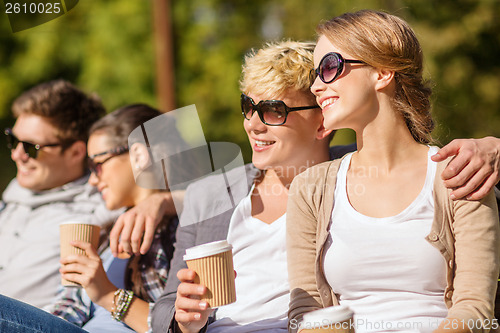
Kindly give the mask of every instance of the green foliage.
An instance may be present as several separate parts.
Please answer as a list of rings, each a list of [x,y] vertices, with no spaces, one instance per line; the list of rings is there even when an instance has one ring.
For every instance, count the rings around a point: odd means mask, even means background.
[[[243,56],[252,48],[259,48],[268,40],[293,39],[312,40],[316,38],[314,30],[318,22],[342,13],[367,8],[387,10],[408,20],[421,40],[425,56],[426,76],[434,83],[433,110],[439,125],[434,134],[443,144],[456,137],[500,136],[500,10],[500,1],[496,0],[285,0],[265,0],[244,1],[222,0],[170,0],[173,25],[177,107],[196,104],[208,141],[231,141],[241,145],[246,161],[251,156],[242,124],[243,119],[240,112],[238,83]],[[74,82],[85,90],[98,92],[109,110],[129,103],[146,102],[156,106],[152,1],[138,1],[120,0],[107,1],[83,0],[66,15],[40,26],[12,34],[5,13],[0,13],[0,116],[6,124],[13,123],[8,117],[13,99],[26,89],[40,82],[61,77]],[[336,136],[335,143],[342,144],[354,141],[352,131],[342,131]],[[0,158],[8,159],[8,151],[0,146]],[[5,168],[3,174],[11,177],[13,173]]]
[[[434,83],[434,113],[440,125],[434,134],[444,142],[457,137],[480,137],[488,135],[500,136],[500,65],[498,61],[500,53],[500,1],[449,0],[447,1],[433,1],[427,6],[419,6],[420,1],[412,1],[408,11],[411,16],[411,21],[421,40],[427,60],[429,75]]]

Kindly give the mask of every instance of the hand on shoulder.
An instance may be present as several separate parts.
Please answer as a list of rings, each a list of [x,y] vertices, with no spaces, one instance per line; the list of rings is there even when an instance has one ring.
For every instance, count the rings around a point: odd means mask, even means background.
[[[480,139],[455,139],[438,151],[431,159],[437,162],[442,161],[449,157],[454,156],[441,175],[444,181],[446,187],[453,189],[451,196],[452,199],[466,198],[469,200],[479,200],[485,197],[500,180],[500,139],[493,137],[487,137]]]

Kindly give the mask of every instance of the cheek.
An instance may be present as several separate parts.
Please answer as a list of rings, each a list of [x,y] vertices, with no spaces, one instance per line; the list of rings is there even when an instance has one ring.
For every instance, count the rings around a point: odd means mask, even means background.
[[[122,183],[118,182],[108,182],[107,185],[106,204],[108,209],[116,209],[122,207],[124,201],[123,197],[126,192],[122,187]]]
[[[113,200],[122,207],[131,196],[136,185],[134,177],[130,170],[124,169],[115,169],[113,174],[108,177],[106,182],[109,190],[112,194]]]
[[[249,124],[249,121],[248,120],[244,120],[243,123],[243,127],[245,131],[247,134],[248,136],[250,132]]]

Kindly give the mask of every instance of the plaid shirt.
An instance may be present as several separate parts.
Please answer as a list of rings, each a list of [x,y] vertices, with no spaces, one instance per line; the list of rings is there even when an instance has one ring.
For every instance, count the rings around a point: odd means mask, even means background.
[[[175,230],[178,223],[178,219],[173,219],[168,224],[167,236],[170,240],[169,244],[172,245],[166,252],[162,245],[160,232],[156,232],[151,248],[146,255],[155,257],[154,266],[139,265],[142,279],[144,283],[144,288],[152,302],[150,304],[150,311],[154,303],[162,293],[167,279],[167,275],[170,268],[170,261],[173,253],[173,245],[175,241]],[[62,287],[52,304],[44,308],[45,311],[49,312],[74,324],[81,327],[91,319],[95,310],[95,305],[90,299],[83,288],[66,287]],[[110,249],[107,247],[101,254],[101,258],[103,263],[113,259]],[[151,330],[150,326],[151,320],[149,313],[148,320],[149,333]]]

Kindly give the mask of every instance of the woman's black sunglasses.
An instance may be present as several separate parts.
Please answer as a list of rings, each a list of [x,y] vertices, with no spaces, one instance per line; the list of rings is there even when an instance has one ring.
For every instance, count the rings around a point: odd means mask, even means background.
[[[289,112],[317,108],[320,106],[316,105],[297,107],[288,107],[282,100],[263,100],[256,104],[254,102],[252,98],[244,94],[241,94],[241,105],[242,113],[246,120],[250,120],[254,112],[257,111],[260,119],[264,124],[272,126],[277,126],[285,124]]]
[[[97,176],[99,177],[101,175],[102,171],[102,165],[104,164],[113,158],[120,155],[124,154],[129,151],[129,147],[127,146],[122,146],[100,153],[88,157],[88,166],[89,170]],[[96,162],[94,161],[95,157],[101,156],[106,154],[110,154],[110,156],[102,161],[100,162]]]
[[[12,150],[16,149],[16,148],[20,142],[23,147],[25,153],[31,158],[36,159],[38,156],[39,150],[45,147],[52,147],[63,146],[63,143],[43,144],[45,145],[35,144],[20,140],[13,134],[12,129],[8,128],[4,130],[4,134],[6,135],[7,147]]]
[[[328,84],[332,82],[338,78],[342,74],[344,67],[344,63],[355,63],[366,64],[362,61],[349,59],[344,59],[341,54],[334,52],[330,52],[325,55],[321,60],[317,69],[313,69],[314,80],[315,79],[318,75],[323,83]],[[313,80],[310,82],[315,82]]]

